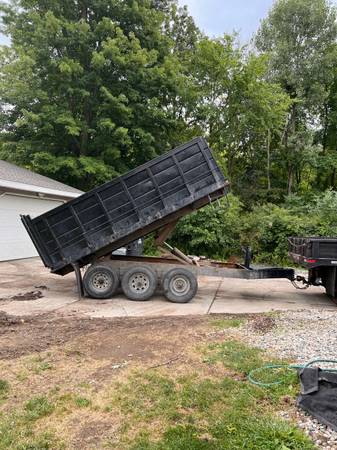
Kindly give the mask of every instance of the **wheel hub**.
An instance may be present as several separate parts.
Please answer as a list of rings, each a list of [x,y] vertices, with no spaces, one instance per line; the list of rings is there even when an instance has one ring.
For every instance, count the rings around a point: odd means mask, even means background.
[[[147,291],[149,289],[150,283],[149,277],[144,273],[136,273],[130,278],[129,282],[129,286],[131,290],[137,293],[143,293]]]
[[[189,292],[190,288],[190,281],[186,278],[180,275],[179,276],[173,277],[173,278],[170,283],[170,288],[175,295],[182,296]]]
[[[104,290],[108,288],[110,284],[110,281],[108,276],[104,273],[97,273],[93,276],[92,283],[92,284],[95,288],[96,289],[100,290]]]

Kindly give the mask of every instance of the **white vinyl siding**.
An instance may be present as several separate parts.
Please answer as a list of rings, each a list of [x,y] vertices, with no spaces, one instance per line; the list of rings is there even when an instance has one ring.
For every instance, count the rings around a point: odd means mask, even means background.
[[[22,196],[11,194],[5,194],[0,197],[0,261],[5,261],[10,260],[27,258],[37,256],[36,250],[20,219],[20,214],[28,214],[33,218],[63,203],[63,200],[55,200]]]

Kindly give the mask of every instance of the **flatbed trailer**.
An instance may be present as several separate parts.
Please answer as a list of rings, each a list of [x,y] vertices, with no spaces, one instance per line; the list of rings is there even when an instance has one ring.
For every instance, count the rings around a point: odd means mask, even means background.
[[[171,247],[166,241],[180,218],[226,195],[229,184],[218,167],[204,138],[196,138],[145,164],[54,209],[35,218],[25,215],[20,217],[46,267],[56,274],[64,275],[75,270],[79,295],[86,295],[93,298],[110,298],[116,293],[120,285],[125,295],[132,300],[148,300],[160,285],[169,301],[181,303],[190,301],[197,292],[197,277],[201,275],[229,278],[254,279],[269,278],[286,278],[293,281],[295,277],[293,269],[273,268],[253,269],[250,265],[250,251],[246,251],[245,263],[241,264],[231,264],[218,261],[210,261],[186,256],[178,249]],[[164,255],[160,257],[141,257],[115,256],[111,252],[151,233],[156,233],[155,243]]]
[[[323,286],[328,296],[336,302],[337,296],[337,237],[319,237],[293,237],[289,238],[289,256],[292,261],[309,271],[307,278],[301,277],[297,277],[297,281],[301,281],[307,286]]]

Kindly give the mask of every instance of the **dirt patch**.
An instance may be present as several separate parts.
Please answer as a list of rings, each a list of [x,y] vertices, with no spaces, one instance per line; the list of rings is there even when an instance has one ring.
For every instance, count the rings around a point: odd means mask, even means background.
[[[108,319],[93,319],[74,317],[61,317],[55,314],[46,314],[28,319],[14,318],[3,313],[0,317],[0,359],[8,359],[17,358],[28,353],[44,351],[52,346],[66,346],[69,353],[86,355],[98,360],[110,359],[111,364],[118,364],[124,361],[141,361],[154,359],[156,355],[162,356],[169,355],[174,351],[177,344],[187,342],[195,332],[196,327],[207,322],[207,318],[200,317],[187,317],[138,319],[130,318]],[[15,325],[15,334],[9,326],[1,327],[2,322],[6,325]]]
[[[250,323],[250,327],[253,331],[257,333],[264,334],[268,332],[276,326],[276,322],[274,317],[263,315],[259,315],[261,316],[256,316],[252,319]]]
[[[83,448],[83,444],[86,448],[101,448],[101,439],[109,430],[111,434],[111,422],[106,421],[93,420],[95,421],[88,421],[82,425],[74,440],[74,445],[78,444],[79,446]]]
[[[36,291],[31,291],[23,293],[19,293],[15,295],[7,297],[0,297],[0,301],[27,301],[36,300],[40,298],[43,298],[44,296],[40,290],[34,290]]]
[[[235,329],[227,329],[220,335],[209,334],[213,326],[208,316],[161,317],[151,318],[88,319],[74,315],[62,316],[58,313],[30,317],[24,320],[0,313],[0,365],[1,377],[9,383],[10,389],[3,404],[0,403],[0,412],[8,414],[25,411],[26,402],[33,399],[46,397],[54,410],[50,415],[43,416],[35,423],[29,423],[36,433],[49,431],[56,441],[65,442],[65,448],[52,442],[48,448],[87,449],[115,448],[125,450],[142,428],[156,439],[165,429],[168,419],[162,411],[173,411],[173,402],[177,401],[177,421],[181,415],[192,414],[192,408],[173,398],[179,394],[181,385],[186,382],[187,390],[194,396],[193,405],[201,405],[208,394],[212,402],[213,395],[209,389],[220,389],[220,385],[211,381],[221,381],[226,377],[234,381],[246,381],[246,374],[224,366],[220,360],[210,364],[205,352],[210,343],[222,342],[230,338]],[[259,328],[266,329],[266,323],[260,323],[260,317],[245,318],[260,324]],[[228,322],[231,316],[218,314],[217,319]],[[213,403],[215,409],[210,410],[210,415],[219,415],[217,403]],[[145,414],[148,408],[154,412],[154,421]],[[195,389],[199,378],[207,383]]]

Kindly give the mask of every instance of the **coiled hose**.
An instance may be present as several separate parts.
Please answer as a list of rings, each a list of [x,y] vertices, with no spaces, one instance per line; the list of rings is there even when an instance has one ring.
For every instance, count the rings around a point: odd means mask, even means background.
[[[302,370],[309,367],[314,364],[321,363],[328,363],[337,364],[337,360],[321,359],[315,359],[310,361],[306,365],[288,364],[270,364],[251,370],[248,375],[248,379],[252,384],[263,387],[270,387],[284,383],[284,379],[279,379],[269,383],[262,382],[255,379],[254,376],[259,373],[270,370],[284,369],[293,370]],[[325,368],[321,370],[332,372],[337,372],[337,368],[333,369],[334,368]]]

